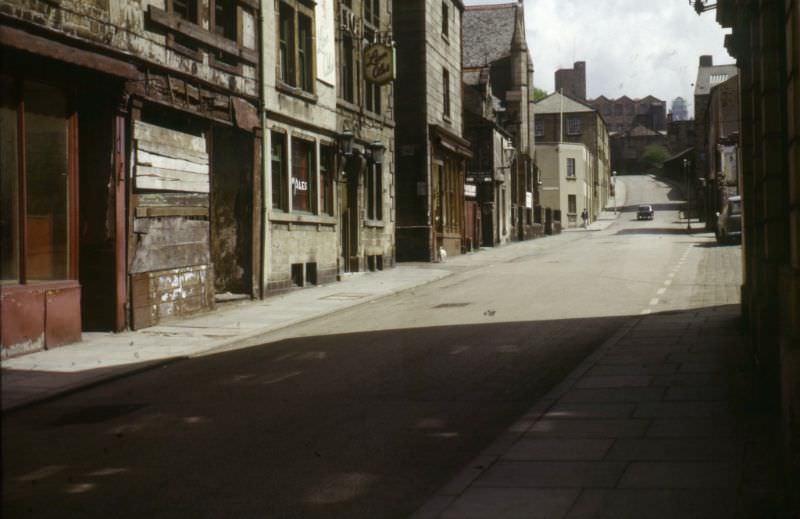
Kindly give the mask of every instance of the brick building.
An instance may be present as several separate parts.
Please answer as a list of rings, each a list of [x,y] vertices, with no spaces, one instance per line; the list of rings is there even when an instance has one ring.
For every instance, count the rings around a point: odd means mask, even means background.
[[[666,131],[666,102],[649,95],[640,99],[633,99],[627,96],[611,99],[601,95],[597,98],[587,101],[588,104],[598,110],[606,121],[610,132],[615,133],[623,133],[639,125],[654,131]]]
[[[216,293],[228,292],[250,297],[259,295],[260,253],[257,237],[261,234],[258,208],[261,194],[259,93],[258,2],[186,1],[170,0],[144,8],[134,0],[35,2],[8,0],[0,4],[0,46],[3,64],[3,142],[0,228],[2,247],[0,298],[2,310],[2,354],[8,355],[80,340],[82,330],[121,330],[129,326],[139,328],[213,307]]]
[[[573,68],[569,69],[560,69],[555,72],[555,92],[562,93],[570,98],[582,101],[587,101],[587,88],[586,65],[585,61],[579,61],[574,63]]]

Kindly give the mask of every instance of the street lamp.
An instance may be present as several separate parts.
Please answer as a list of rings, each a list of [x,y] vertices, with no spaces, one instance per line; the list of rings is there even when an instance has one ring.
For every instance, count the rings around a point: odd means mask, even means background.
[[[704,12],[711,10],[716,9],[717,4],[706,4],[704,0],[689,0],[689,4],[694,8],[698,15],[702,14]]]
[[[683,158],[683,164],[685,172],[687,189],[686,190],[686,196],[687,198],[686,205],[687,231],[691,231],[690,214],[690,182],[689,167],[691,163],[690,159]]]
[[[386,147],[381,141],[375,140],[369,146],[371,151],[371,155],[372,159],[375,164],[382,164]]]

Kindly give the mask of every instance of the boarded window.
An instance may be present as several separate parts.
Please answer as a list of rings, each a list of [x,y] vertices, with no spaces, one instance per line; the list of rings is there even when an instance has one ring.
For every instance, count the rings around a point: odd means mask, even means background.
[[[577,210],[576,195],[568,195],[568,213],[572,214],[576,214]]]

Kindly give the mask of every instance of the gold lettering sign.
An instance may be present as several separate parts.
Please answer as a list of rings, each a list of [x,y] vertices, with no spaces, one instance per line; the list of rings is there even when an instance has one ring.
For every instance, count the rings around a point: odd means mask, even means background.
[[[365,50],[363,62],[364,72],[364,77],[367,81],[381,85],[386,84],[394,80],[395,73],[394,60],[394,49],[386,44],[378,43],[369,45]]]

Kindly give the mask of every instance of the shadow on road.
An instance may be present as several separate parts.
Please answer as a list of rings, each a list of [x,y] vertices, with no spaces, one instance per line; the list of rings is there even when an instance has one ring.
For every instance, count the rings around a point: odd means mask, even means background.
[[[74,516],[84,510],[121,517],[156,516],[168,509],[176,516],[406,518],[621,326],[639,320],[639,315],[578,319],[488,323],[381,330],[293,338],[188,360],[110,383],[62,399],[3,416],[3,516]],[[743,355],[730,356],[731,377],[712,379],[739,395],[732,400],[745,414],[753,411]],[[429,311],[449,315],[491,316],[490,309],[453,304]],[[714,333],[738,334],[736,318],[714,322]],[[664,312],[664,324],[696,315],[696,310]],[[642,338],[655,353],[666,327]],[[732,315],[737,308],[729,306],[719,308],[721,314]]]

